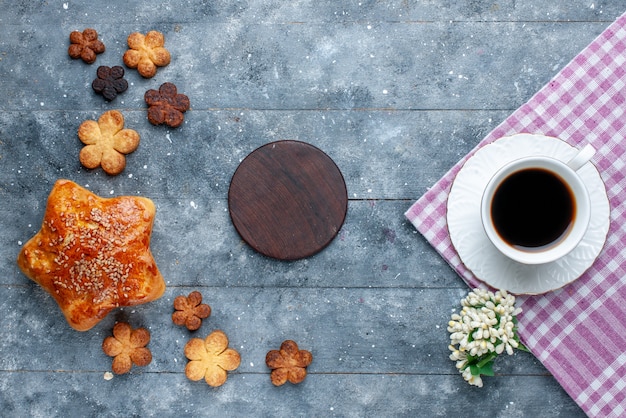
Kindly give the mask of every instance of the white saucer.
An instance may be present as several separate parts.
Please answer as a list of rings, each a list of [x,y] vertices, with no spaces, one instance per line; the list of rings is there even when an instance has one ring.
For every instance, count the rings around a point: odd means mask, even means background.
[[[589,228],[579,245],[567,255],[554,262],[538,265],[524,265],[507,258],[498,251],[488,238],[482,226],[480,210],[482,191],[490,179],[501,166],[516,159],[531,155],[545,155],[567,160],[574,156],[578,150],[557,138],[531,134],[518,134],[499,139],[481,148],[466,162],[457,175],[451,189],[447,204],[447,221],[451,240],[463,263],[480,280],[497,289],[503,289],[516,294],[539,294],[560,288],[581,276],[593,263],[604,246],[610,223],[610,207],[604,184],[595,166],[591,163],[587,163],[578,171],[588,189],[592,206]]]

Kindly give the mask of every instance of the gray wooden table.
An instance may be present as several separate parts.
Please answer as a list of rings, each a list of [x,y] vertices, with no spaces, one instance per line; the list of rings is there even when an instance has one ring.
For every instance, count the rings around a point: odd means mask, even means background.
[[[489,1],[260,0],[143,2],[134,0],[100,1],[0,1],[0,319],[0,415],[7,416],[394,416],[585,416],[539,361],[526,352],[498,359],[493,377],[480,389],[466,385],[448,358],[446,323],[468,288],[404,218],[402,213],[499,122],[526,101],[626,8],[621,0]],[[88,333],[71,331],[51,297],[20,273],[14,261],[21,246],[39,229],[48,193],[57,178],[68,178],[102,196],[144,195],[158,205],[151,249],[169,287],[158,302],[115,311]],[[230,178],[244,157],[261,145],[286,138],[315,144],[333,158],[345,176],[349,197],[347,220],[330,247],[307,259],[283,263],[257,254],[242,241],[229,220],[227,198]],[[140,148],[128,157],[126,171],[115,177],[80,166],[77,126],[109,109],[118,109],[141,136]],[[148,80],[127,69],[128,91],[108,104],[89,87],[98,65],[120,65],[128,33],[153,29],[163,32],[173,61]],[[203,337],[215,329],[224,329],[243,362],[218,389],[185,378],[183,346],[191,336]],[[106,381],[112,362],[99,348],[117,319],[151,330],[152,364]],[[292,339],[315,356],[303,384],[273,387],[264,360],[267,351],[278,348],[284,339]],[[192,101],[183,125],[176,130],[147,123],[143,93],[170,80]],[[214,312],[194,335],[170,322],[174,297],[199,289]],[[90,66],[67,56],[69,32],[94,27],[108,49]]]

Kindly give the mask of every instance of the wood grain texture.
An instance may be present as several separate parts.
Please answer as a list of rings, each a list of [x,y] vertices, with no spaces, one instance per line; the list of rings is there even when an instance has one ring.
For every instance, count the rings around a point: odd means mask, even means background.
[[[324,248],[335,238],[345,219],[348,200],[344,178],[337,166],[322,150],[304,142],[283,140],[269,143],[252,152],[240,164],[231,179],[228,195],[229,212],[234,226],[243,239],[255,250],[266,256],[282,260],[296,260],[312,256]]]
[[[280,0],[217,1],[177,0],[158,2],[113,0],[96,9],[91,1],[29,2],[3,1],[0,22],[0,300],[3,336],[0,342],[0,408],[5,416],[225,416],[463,416],[479,407],[482,415],[504,417],[530,416],[583,417],[583,413],[535,357],[524,352],[500,358],[482,390],[467,386],[448,357],[446,324],[468,287],[403,217],[404,211],[498,124],[537,91],[624,10],[623,1],[539,0],[388,1]],[[77,333],[68,328],[53,300],[20,273],[14,261],[22,245],[39,229],[49,191],[57,178],[68,178],[102,196],[139,195],[152,199],[157,207],[151,249],[167,285],[165,296],[151,304],[116,311],[88,333]],[[238,165],[255,149],[277,140],[300,140],[325,151],[344,175],[348,198],[347,216],[335,240],[313,257],[284,262],[263,256],[247,246],[230,222],[227,190]],[[126,170],[116,177],[80,166],[78,125],[111,109],[121,110],[127,126],[141,133],[140,147],[127,157]],[[90,89],[98,65],[120,65],[128,33],[155,29],[163,33],[173,61],[149,81],[127,68],[128,90],[109,104]],[[215,329],[223,329],[242,357],[242,364],[217,391],[184,377],[184,345],[191,336],[205,336]],[[112,360],[101,352],[102,341],[120,318],[151,330],[152,364],[106,381]],[[273,387],[264,363],[265,354],[291,338],[315,357],[303,384]],[[148,122],[143,94],[169,80],[192,104],[180,128],[154,127]],[[170,323],[174,297],[199,289],[213,312],[193,334]],[[92,67],[67,56],[69,32],[94,27],[107,47]]]

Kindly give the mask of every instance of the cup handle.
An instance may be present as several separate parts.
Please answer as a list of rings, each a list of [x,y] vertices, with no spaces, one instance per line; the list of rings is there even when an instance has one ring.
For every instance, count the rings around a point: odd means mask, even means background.
[[[590,144],[588,144],[580,150],[571,160],[566,163],[572,170],[576,171],[579,169],[592,158],[596,151],[595,148]]]

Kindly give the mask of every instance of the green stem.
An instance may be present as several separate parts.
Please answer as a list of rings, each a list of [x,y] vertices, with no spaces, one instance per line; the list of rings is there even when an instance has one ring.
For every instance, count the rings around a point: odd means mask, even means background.
[[[480,368],[484,367],[486,364],[493,360],[497,357],[497,354],[495,352],[491,352],[483,357],[476,365]]]

